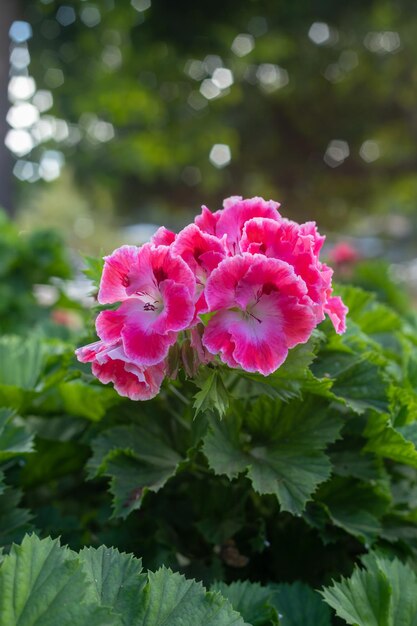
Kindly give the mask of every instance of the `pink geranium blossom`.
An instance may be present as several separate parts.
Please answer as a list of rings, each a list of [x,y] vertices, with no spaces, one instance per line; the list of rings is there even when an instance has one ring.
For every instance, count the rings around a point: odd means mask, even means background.
[[[332,292],[331,283],[333,270],[319,260],[319,253],[324,242],[324,237],[320,236],[313,221],[301,225],[288,220],[277,221],[265,218],[255,218],[246,222],[243,231],[240,246],[242,250],[253,254],[260,253],[270,258],[280,259],[287,262],[293,267],[296,274],[302,278],[307,288],[307,292],[312,301],[316,317],[316,323],[320,323],[324,319],[325,313],[334,310],[334,306],[328,302]],[[334,312],[330,317],[335,326],[337,332],[344,332],[344,320],[347,310],[341,302],[337,306],[337,316]]]
[[[102,340],[79,348],[76,352],[78,360],[84,363],[92,362],[92,373],[104,384],[112,382],[119,395],[135,400],[146,400],[155,397],[158,393],[165,375],[165,361],[149,367],[144,367],[131,362],[124,352],[121,342],[114,344],[105,344]]]
[[[120,304],[98,314],[96,328],[100,341],[77,350],[79,361],[92,362],[92,372],[103,382],[112,382],[119,393],[134,399],[147,399],[157,394],[164,376],[176,377],[181,363],[188,377],[194,377],[201,366],[210,364],[214,366],[219,359],[231,367],[269,375],[285,361],[289,349],[308,340],[314,328],[328,315],[338,333],[345,332],[347,309],[340,298],[332,294],[332,269],[319,260],[324,238],[319,234],[314,222],[299,224],[281,217],[278,203],[257,197],[249,199],[233,196],[224,201],[223,209],[212,213],[204,206],[200,215],[177,235],[163,227],[159,228],[149,243],[141,247],[123,246],[106,257],[98,295],[99,304]]]
[[[169,230],[163,226],[157,229],[157,230],[152,237],[150,241],[155,245],[169,245],[175,241],[176,235],[175,233]]]
[[[316,324],[311,300],[308,296],[305,282],[296,275],[292,267],[286,262],[256,254],[243,253],[243,255],[225,259],[211,275],[206,285],[206,298],[210,311],[216,312],[208,323],[203,336],[203,344],[213,354],[220,353],[221,359],[231,367],[241,366],[245,371],[258,372],[267,375],[276,370],[285,360],[289,348],[308,340]]]
[[[123,280],[124,289],[126,298],[116,310],[107,310],[100,313],[96,322],[97,333],[104,342],[111,343],[121,341],[126,356],[134,362],[144,366],[156,364],[165,358],[171,345],[175,343],[178,332],[188,327],[194,315],[195,277],[186,263],[178,256],[173,254],[168,246],[156,246],[146,244],[137,251],[127,275]],[[116,285],[116,280],[112,274],[112,286]],[[109,275],[103,272],[103,279]]]
[[[224,201],[222,211],[218,211],[212,214],[206,207],[203,207],[202,214],[195,219],[195,223],[203,230],[220,238],[226,236],[227,245],[230,255],[241,253],[240,243],[243,227],[248,220],[255,217],[262,217],[277,220],[281,219],[278,209],[280,204],[271,200],[266,202],[263,198],[256,197],[249,199],[243,199],[239,196],[232,196]]]
[[[336,244],[329,253],[329,260],[333,263],[340,265],[345,265],[354,264],[360,259],[360,255],[357,249],[348,242],[343,241]]]
[[[179,233],[171,249],[173,253],[181,256],[193,272],[196,278],[197,292],[196,314],[205,312],[207,309],[204,292],[204,288],[208,277],[211,273],[226,256],[227,252],[225,239],[221,240],[214,236],[202,231],[194,224],[190,224]]]

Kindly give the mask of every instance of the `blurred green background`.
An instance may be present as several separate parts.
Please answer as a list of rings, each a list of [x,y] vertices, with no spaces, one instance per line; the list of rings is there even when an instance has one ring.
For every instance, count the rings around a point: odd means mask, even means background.
[[[154,224],[179,229],[205,204],[215,211],[227,195],[262,196],[282,201],[284,215],[298,220],[315,219],[331,240],[350,239],[365,257],[384,256],[394,262],[413,263],[417,225],[417,8],[414,1],[268,0],[95,0],[1,0],[1,152],[0,203],[13,213],[22,230],[38,226],[57,226],[72,247],[91,253],[110,250],[122,242],[139,243],[148,237]],[[413,264],[406,270],[414,276]]]

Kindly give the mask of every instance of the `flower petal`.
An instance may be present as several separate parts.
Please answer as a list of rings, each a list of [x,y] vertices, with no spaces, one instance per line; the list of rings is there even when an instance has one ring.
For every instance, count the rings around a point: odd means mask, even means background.
[[[256,217],[264,217],[279,221],[281,217],[278,211],[279,203],[271,201],[266,201],[258,197],[244,200],[240,197],[234,196],[224,201],[224,209],[221,214],[216,227],[216,236],[221,237],[226,233],[228,247],[231,254],[237,254],[240,250],[240,240],[242,236],[242,231],[245,224],[249,219]]]
[[[130,285],[132,268],[134,267],[139,250],[136,246],[131,246],[125,245],[115,250],[111,255],[104,257],[105,261],[98,295],[98,302],[102,304],[109,304],[121,301],[127,298],[127,289]]]
[[[348,312],[348,307],[344,304],[339,296],[333,296],[329,298],[325,307],[325,311],[329,316],[332,323],[337,333],[340,334],[344,333],[346,329],[346,316]]]
[[[175,241],[176,235],[174,232],[169,230],[163,226],[160,226],[151,238],[150,242],[156,246],[160,245],[164,245],[168,246]]]
[[[160,291],[163,303],[163,311],[158,316],[153,325],[153,331],[164,333],[170,331],[180,331],[186,329],[189,325],[194,315],[194,303],[186,286],[181,284],[176,283],[172,280],[166,280],[160,284]]]

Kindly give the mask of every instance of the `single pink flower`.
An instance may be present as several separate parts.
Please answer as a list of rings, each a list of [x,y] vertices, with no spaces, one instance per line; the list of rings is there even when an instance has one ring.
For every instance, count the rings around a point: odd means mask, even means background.
[[[76,354],[79,361],[84,363],[92,362],[92,374],[105,384],[112,382],[119,395],[135,400],[147,400],[155,397],[158,393],[165,375],[165,361],[148,367],[144,367],[131,362],[126,356],[121,343],[108,345],[100,341],[76,349]]]
[[[203,344],[212,354],[220,353],[221,359],[231,367],[241,366],[245,371],[258,372],[267,375],[275,371],[286,359],[289,348],[308,340],[316,324],[315,316],[305,283],[286,262],[256,254],[243,253],[243,255],[225,259],[213,272],[207,281],[206,292],[206,300],[210,311],[215,312],[204,331]]]
[[[208,277],[211,273],[226,256],[227,252],[225,241],[202,231],[194,224],[190,224],[180,232],[171,247],[172,252],[180,256],[187,264],[194,273],[196,280],[196,294],[197,298],[196,307],[196,314],[207,311],[204,289]]]
[[[230,256],[241,253],[240,242],[243,228],[246,222],[255,217],[263,217],[281,221],[281,217],[278,211],[279,203],[272,201],[266,201],[260,197],[256,197],[249,199],[243,199],[239,196],[232,196],[223,202],[224,209],[211,214],[207,208],[203,207],[202,214],[195,219],[195,223],[203,230],[220,238],[225,235]]]
[[[334,246],[329,253],[329,260],[337,265],[351,265],[356,263],[360,259],[360,255],[358,251],[352,245],[347,242],[342,241]]]
[[[96,328],[99,336],[105,343],[115,343],[121,340],[125,354],[129,359],[141,365],[155,365],[165,358],[171,345],[175,343],[178,332],[188,327],[194,315],[195,277],[183,259],[173,253],[168,246],[155,246],[146,243],[138,251],[128,275],[128,284],[125,288],[126,298],[116,310],[107,310],[100,313],[96,321]]]
[[[293,267],[296,274],[302,278],[306,285],[308,294],[314,304],[316,323],[320,323],[324,319],[328,300],[332,292],[331,286],[333,270],[319,260],[319,254],[325,238],[319,235],[314,222],[309,222],[300,225],[294,222],[284,219],[278,222],[267,218],[254,218],[247,221],[244,227],[240,244],[242,250],[253,254],[260,253],[270,258],[280,259],[287,262]],[[337,332],[342,332],[343,323],[336,322],[335,327]],[[332,321],[336,320],[335,316],[331,316]],[[340,307],[338,313],[342,313]]]

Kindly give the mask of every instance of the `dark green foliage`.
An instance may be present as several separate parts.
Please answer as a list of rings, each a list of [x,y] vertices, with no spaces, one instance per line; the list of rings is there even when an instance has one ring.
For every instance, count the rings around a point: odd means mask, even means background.
[[[0,332],[25,332],[29,326],[40,323],[49,317],[50,309],[38,305],[33,291],[34,285],[41,285],[50,283],[50,278],[69,278],[71,274],[69,261],[60,236],[52,230],[41,230],[30,233],[20,233],[15,225],[8,221],[4,213],[0,209]],[[60,292],[57,288],[57,299]]]

